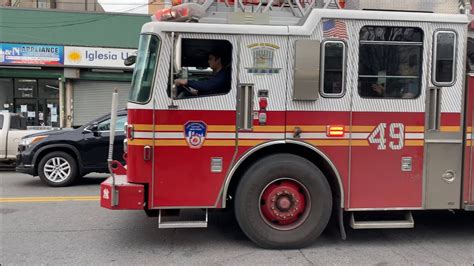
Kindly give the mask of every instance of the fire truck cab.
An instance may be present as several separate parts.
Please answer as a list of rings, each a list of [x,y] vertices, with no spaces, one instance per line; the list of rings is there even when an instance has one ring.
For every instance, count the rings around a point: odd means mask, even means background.
[[[474,197],[472,135],[474,85],[470,85],[466,70],[467,32],[470,9],[469,1],[398,1],[346,0],[344,4],[328,1],[257,0],[253,1],[207,1],[202,3],[186,3],[158,12],[155,17],[158,21],[147,23],[142,28],[128,106],[126,150],[127,166],[114,164],[115,175],[101,184],[101,206],[115,210],[127,209],[157,211],[159,228],[207,227],[208,210],[232,208],[244,233],[259,246],[267,248],[296,248],[311,244],[326,227],[332,214],[344,235],[344,216],[348,217],[350,226],[356,229],[381,228],[410,228],[414,226],[412,210],[474,210]],[[169,209],[185,211],[190,209],[205,210],[202,220],[168,220]],[[401,219],[359,219],[358,214],[374,214],[379,212],[401,214]],[[215,80],[227,70],[228,88]]]

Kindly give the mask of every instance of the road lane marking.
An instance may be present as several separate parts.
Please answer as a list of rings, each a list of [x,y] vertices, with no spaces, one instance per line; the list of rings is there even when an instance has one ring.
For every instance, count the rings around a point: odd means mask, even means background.
[[[32,202],[55,202],[76,201],[98,201],[100,200],[100,196],[59,196],[57,197],[12,197],[0,198],[0,203],[14,203],[12,202],[18,203],[25,202],[23,203]]]

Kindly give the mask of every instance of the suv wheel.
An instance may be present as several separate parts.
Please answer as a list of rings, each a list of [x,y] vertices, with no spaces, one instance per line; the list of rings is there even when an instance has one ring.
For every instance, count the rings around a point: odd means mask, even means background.
[[[57,187],[61,187],[70,185],[77,179],[78,173],[78,169],[76,161],[72,156],[64,152],[59,151],[46,154],[41,160],[38,167],[38,172],[39,176],[43,182],[50,186]]]

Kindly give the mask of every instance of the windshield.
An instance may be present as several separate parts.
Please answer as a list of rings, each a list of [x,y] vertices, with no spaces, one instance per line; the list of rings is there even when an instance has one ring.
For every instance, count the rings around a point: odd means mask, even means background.
[[[139,43],[139,48],[133,75],[132,82],[132,86],[129,97],[129,100],[133,102],[144,103],[148,102],[150,97],[152,87],[153,79],[156,67],[158,57],[159,49],[159,44],[160,42],[157,36],[151,35],[141,35]]]

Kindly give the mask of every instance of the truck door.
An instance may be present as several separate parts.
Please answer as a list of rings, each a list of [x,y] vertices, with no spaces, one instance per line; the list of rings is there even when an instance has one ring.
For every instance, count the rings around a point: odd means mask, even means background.
[[[358,28],[359,39],[351,44],[359,48],[352,63],[358,67],[356,72],[357,86],[353,87],[351,133],[352,137],[350,171],[349,208],[354,210],[399,208],[410,209],[422,207],[424,148],[425,104],[427,83],[426,78],[426,63],[430,60],[424,51],[429,50],[429,37],[423,27],[398,27],[374,22],[375,26],[366,26],[362,25]],[[364,136],[365,142],[354,143],[354,136]]]
[[[6,126],[8,121],[4,114],[0,114],[0,159],[6,159],[7,155],[7,147],[8,135],[8,131],[9,127],[7,126]]]
[[[158,79],[166,81],[157,86],[155,107],[154,132],[155,153],[154,160],[154,176],[151,193],[151,208],[211,208],[217,206],[224,179],[236,150],[236,122],[237,53],[239,46],[235,35],[210,35],[179,33],[181,34],[170,33],[163,42],[162,53],[168,65],[158,68]],[[215,67],[216,59],[226,80],[230,79],[226,86],[215,79],[212,67]],[[187,80],[187,86],[173,86],[175,80]]]
[[[460,207],[462,174],[461,168],[462,164],[463,136],[461,128],[464,82],[464,57],[463,44],[465,29],[460,28],[434,31],[433,40],[433,53],[431,65],[432,69],[427,95],[425,138],[425,198],[425,208],[430,209],[455,209]]]
[[[287,88],[287,76],[288,40],[286,36],[252,35],[243,35],[240,39],[240,50],[239,83],[237,97],[237,106],[238,158],[250,149],[260,144],[274,140],[281,140],[285,139],[285,95]]]

